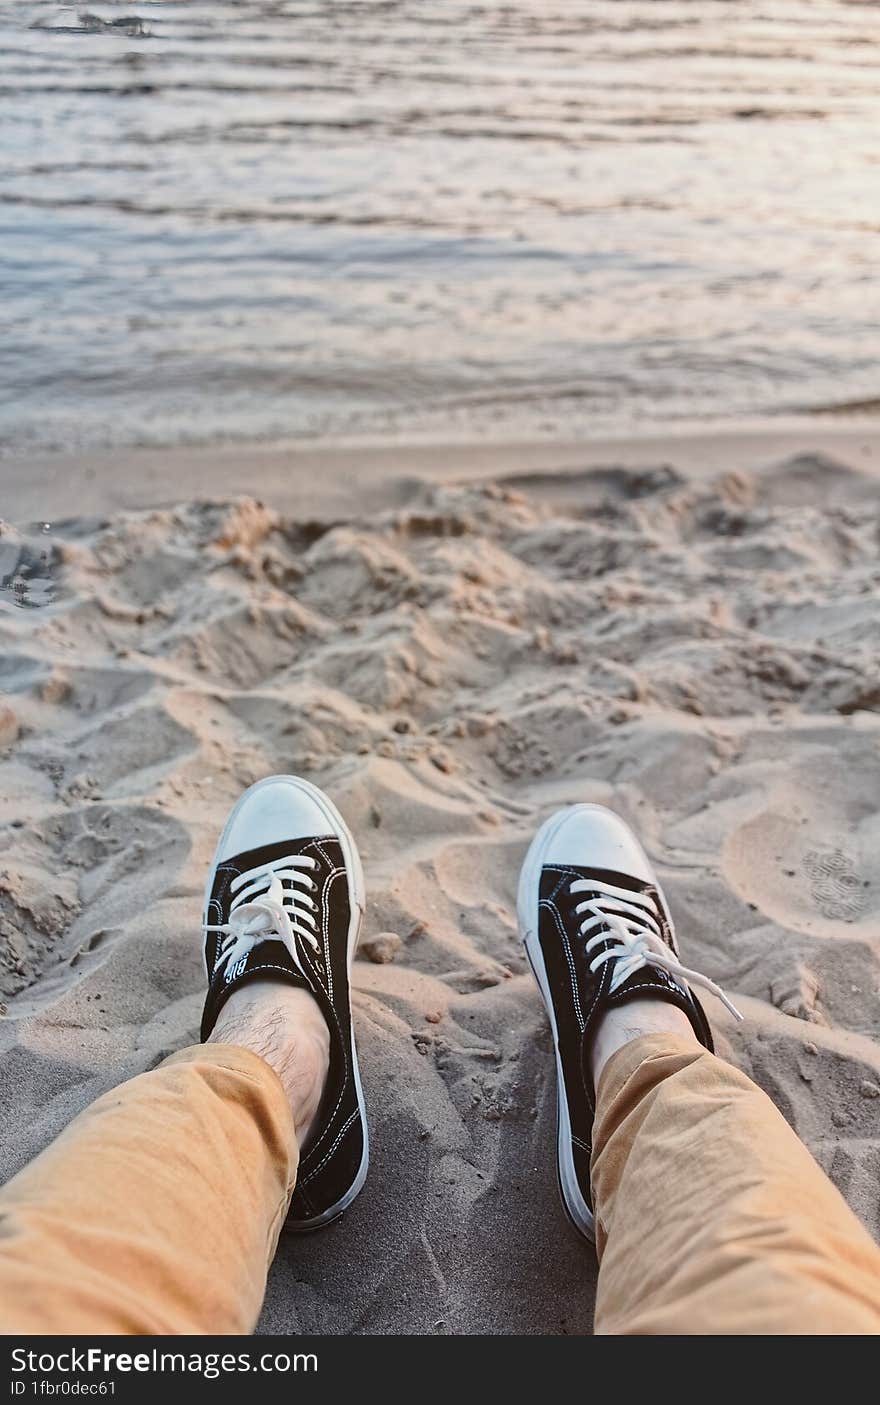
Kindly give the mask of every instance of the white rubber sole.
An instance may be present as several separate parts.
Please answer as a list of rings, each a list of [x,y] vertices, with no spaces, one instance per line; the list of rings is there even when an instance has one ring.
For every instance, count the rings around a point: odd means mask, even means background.
[[[362,865],[355,841],[342,816],[327,795],[311,783],[301,778],[288,775],[273,775],[260,780],[246,790],[233,808],[218,842],[208,874],[203,904],[203,913],[206,920],[215,871],[227,837],[240,806],[256,791],[272,784],[285,783],[307,795],[325,815],[328,821],[326,833],[337,835],[344,855],[349,896],[350,916],[347,943],[347,964],[350,977],[354,956],[357,949],[365,906],[365,884]],[[349,1207],[364,1186],[369,1166],[368,1127],[352,1019],[350,1037],[350,1052],[363,1133],[363,1154],[355,1179],[343,1197],[326,1211],[310,1220],[284,1224],[285,1231],[292,1233],[301,1233],[321,1228],[337,1218]]]
[[[537,935],[540,877],[550,843],[557,829],[569,816],[572,809],[605,812],[605,807],[586,803],[554,813],[538,830],[523,861],[518,887],[517,912],[519,929],[532,970],[542,995],[553,1035],[557,1074],[557,1164],[560,1193],[566,1213],[575,1229],[590,1241],[595,1241],[594,1216],[579,1187],[571,1149],[571,1125],[564,1090],[564,1075],[559,1050],[558,1029],[543,955]]]

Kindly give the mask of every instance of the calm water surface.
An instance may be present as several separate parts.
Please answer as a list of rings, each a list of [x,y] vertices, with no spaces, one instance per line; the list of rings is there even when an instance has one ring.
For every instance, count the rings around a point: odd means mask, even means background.
[[[616,432],[674,420],[782,413],[880,398],[880,6],[843,0],[604,0],[507,0],[201,0],[58,5],[7,0],[0,7],[0,442],[6,453],[60,448],[381,433],[495,437]]]

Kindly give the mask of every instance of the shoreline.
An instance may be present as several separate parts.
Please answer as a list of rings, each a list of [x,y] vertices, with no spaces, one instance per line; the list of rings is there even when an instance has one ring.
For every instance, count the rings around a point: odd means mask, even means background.
[[[867,474],[880,475],[880,419],[831,424],[800,419],[781,422],[748,422],[716,428],[689,425],[669,433],[656,431],[611,438],[529,441],[331,440],[299,445],[275,444],[123,449],[0,459],[0,516],[19,523],[169,505],[194,498],[224,499],[241,495],[257,496],[283,511],[313,515],[346,513],[356,496],[359,510],[366,513],[404,503],[423,482],[465,482],[581,472],[602,467],[646,467],[669,463],[689,476],[702,477],[733,471],[753,471],[804,453],[836,456]]]

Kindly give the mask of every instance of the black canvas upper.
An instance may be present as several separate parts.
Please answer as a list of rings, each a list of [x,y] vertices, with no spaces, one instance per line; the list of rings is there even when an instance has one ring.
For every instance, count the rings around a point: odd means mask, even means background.
[[[316,903],[318,951],[303,940],[296,947],[305,975],[298,969],[283,943],[270,938],[259,942],[229,973],[217,964],[223,938],[220,933],[206,933],[206,956],[209,984],[200,1037],[206,1040],[228,995],[246,982],[268,975],[310,990],[318,1002],[330,1029],[330,1060],[326,1087],[310,1139],[301,1150],[296,1188],[288,1217],[288,1229],[318,1218],[342,1199],[356,1178],[364,1154],[365,1135],[351,1054],[351,1017],[348,960],[348,940],[351,912],[344,856],[338,839],[331,835],[278,843],[251,850],[221,862],[216,870],[206,917],[210,925],[228,923],[231,899],[230,886],[242,873],[293,855],[313,856],[317,866],[307,872],[317,888],[309,894]]]
[[[639,996],[652,995],[675,1005],[687,1014],[699,1041],[712,1052],[712,1036],[704,1011],[691,989],[651,964],[635,972],[612,994],[610,988],[617,961],[607,960],[591,973],[590,961],[617,941],[612,932],[586,954],[586,939],[579,934],[586,917],[574,909],[592,897],[589,889],[569,892],[573,880],[591,880],[651,897],[664,941],[676,952],[671,925],[662,899],[654,885],[611,870],[549,863],[543,867],[540,880],[538,934],[554,1010],[560,1059],[564,1075],[564,1093],[571,1123],[572,1157],[584,1201],[591,1206],[590,1167],[595,1098],[590,1065],[591,1044],[603,1011]],[[615,913],[613,899],[597,891],[609,913]],[[590,935],[599,935],[603,929],[596,927]]]

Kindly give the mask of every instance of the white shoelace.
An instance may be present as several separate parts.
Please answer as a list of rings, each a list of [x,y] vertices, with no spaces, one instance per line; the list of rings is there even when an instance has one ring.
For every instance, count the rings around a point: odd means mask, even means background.
[[[215,971],[224,963],[229,971],[261,941],[270,936],[281,941],[298,967],[303,970],[296,947],[296,936],[302,937],[316,952],[320,950],[315,913],[318,904],[308,895],[317,886],[304,870],[316,868],[316,858],[295,854],[242,873],[229,887],[234,895],[227,924],[204,924],[204,931],[222,933],[225,939],[221,946]],[[284,880],[296,885],[285,889]]]
[[[580,936],[588,937],[585,948],[588,954],[604,941],[614,942],[590,961],[590,970],[595,973],[607,961],[617,961],[610,983],[610,992],[614,992],[635,972],[648,966],[659,968],[677,979],[700,987],[714,994],[739,1021],[744,1018],[719,986],[703,974],[685,967],[663,938],[653,901],[649,896],[592,879],[575,879],[568,888],[572,894],[588,891],[597,895],[577,905],[574,910],[576,915],[591,914],[579,927]]]

